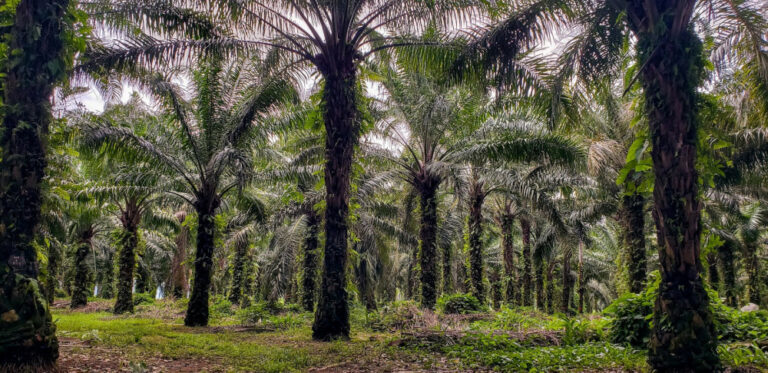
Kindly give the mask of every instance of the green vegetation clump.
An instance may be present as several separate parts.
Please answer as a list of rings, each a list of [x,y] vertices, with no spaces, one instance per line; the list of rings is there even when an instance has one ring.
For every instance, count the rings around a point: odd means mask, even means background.
[[[151,294],[145,293],[136,293],[134,294],[133,295],[133,300],[134,306],[136,306],[144,304],[154,304],[155,302],[155,298]]]
[[[482,312],[486,311],[486,307],[483,306],[477,298],[469,294],[461,294],[444,295],[439,298],[437,304],[437,309],[446,314],[466,314]]]

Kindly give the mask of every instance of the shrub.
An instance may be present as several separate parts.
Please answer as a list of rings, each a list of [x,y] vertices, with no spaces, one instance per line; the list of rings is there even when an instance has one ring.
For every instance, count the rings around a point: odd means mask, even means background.
[[[263,319],[270,315],[263,303],[259,302],[252,304],[249,306],[240,310],[237,314],[237,318],[241,324],[247,325],[251,325],[259,323]]]
[[[133,294],[133,302],[134,306],[137,306],[143,304],[153,304],[155,301],[154,297],[150,294],[146,293],[135,293],[137,294]]]
[[[454,294],[452,295],[444,295],[439,298],[437,304],[437,308],[446,314],[465,314],[481,312],[485,311],[485,307],[480,302],[477,298],[469,294]]]
[[[423,313],[419,308],[416,302],[412,301],[400,301],[382,306],[378,312],[373,312],[368,314],[366,323],[373,331],[393,331],[411,329],[424,326]]]
[[[627,293],[618,298],[608,307],[604,311],[605,314],[612,318],[610,329],[609,338],[611,342],[621,344],[627,344],[637,347],[646,348],[649,341],[651,333],[651,322],[653,311],[653,307],[658,291],[660,277],[658,271],[651,273],[651,279],[646,289],[641,294]]]
[[[232,303],[228,299],[224,298],[220,298],[213,303],[210,308],[211,315],[216,318],[219,318],[234,315],[235,313],[232,307]]]

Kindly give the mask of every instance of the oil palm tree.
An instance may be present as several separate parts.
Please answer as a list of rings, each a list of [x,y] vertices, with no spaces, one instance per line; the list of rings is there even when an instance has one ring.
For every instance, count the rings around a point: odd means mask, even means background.
[[[582,31],[570,42],[560,60],[562,74],[555,81],[555,88],[573,74],[588,80],[615,70],[624,41],[630,34],[636,38],[634,45],[639,68],[636,78],[642,85],[651,141],[654,178],[654,210],[661,267],[662,284],[656,304],[649,362],[658,370],[705,370],[719,367],[714,329],[706,295],[699,272],[700,220],[696,167],[697,89],[703,80],[704,55],[700,39],[692,25],[699,15],[708,15],[712,24],[726,24],[716,36],[720,52],[725,56],[735,56],[750,63],[762,83],[768,79],[764,38],[756,37],[754,31],[764,29],[765,20],[753,3],[745,1],[600,1],[540,0],[519,3],[503,21],[488,27],[488,31],[470,44],[469,56],[484,56],[479,60],[492,70],[504,73],[520,71],[519,53],[532,44],[543,40],[559,27],[579,27]],[[557,101],[560,97],[556,90],[551,96]],[[696,348],[690,348],[694,339]]]
[[[242,187],[251,172],[250,158],[252,149],[259,150],[257,143],[265,141],[269,129],[255,125],[273,108],[295,97],[294,91],[285,80],[270,75],[259,60],[244,66],[245,61],[226,62],[219,58],[213,58],[192,75],[196,93],[192,102],[185,101],[175,85],[164,80],[158,80],[154,86],[165,105],[164,115],[172,125],[146,128],[143,134],[130,128],[95,124],[85,129],[85,144],[102,144],[116,148],[133,159],[148,162],[172,176],[178,187],[167,192],[191,205],[197,214],[198,225],[194,283],[185,321],[187,326],[205,326],[208,321],[208,304],[216,230],[214,218],[225,195]]]
[[[5,6],[0,15],[4,21],[0,31],[7,42],[1,53],[0,66],[3,76],[0,86],[0,101],[3,105],[0,168],[0,224],[3,228],[0,237],[0,282],[4,290],[0,296],[0,313],[11,316],[4,318],[0,341],[0,362],[17,363],[52,363],[58,356],[58,344],[48,308],[37,281],[36,251],[32,245],[35,230],[40,220],[42,199],[40,187],[45,171],[45,135],[52,120],[48,101],[57,82],[62,79],[68,64],[64,41],[65,16],[69,5],[69,0],[22,0],[14,7]]]

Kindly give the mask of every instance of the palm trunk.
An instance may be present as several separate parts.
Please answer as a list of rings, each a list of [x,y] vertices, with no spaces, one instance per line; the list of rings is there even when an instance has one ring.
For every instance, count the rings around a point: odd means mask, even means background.
[[[469,255],[470,273],[472,289],[472,294],[484,305],[486,300],[485,294],[484,277],[483,249],[481,240],[483,231],[482,222],[482,208],[484,200],[483,184],[474,180],[471,187],[470,196],[469,231]]]
[[[689,25],[695,0],[668,2],[633,2],[628,11],[628,20],[637,37],[637,51],[645,97],[645,106],[651,135],[653,168],[655,178],[653,215],[656,225],[661,277],[659,292],[654,308],[653,330],[649,350],[649,364],[658,371],[711,371],[719,369],[720,363],[716,350],[717,342],[709,301],[700,273],[702,269],[700,258],[700,214],[701,204],[698,198],[698,178],[696,170],[697,125],[697,89],[701,81],[703,61],[701,42]]]
[[[360,125],[355,88],[357,84],[356,69],[351,55],[348,60],[333,66],[324,66],[320,69],[325,79],[325,85],[323,93],[323,115],[326,132],[325,154],[326,158],[325,173],[326,201],[324,262],[321,291],[313,325],[313,339],[320,340],[349,339],[349,308],[346,287],[347,252],[350,174],[354,153],[354,148],[357,142]]]
[[[437,230],[437,202],[436,195],[439,184],[435,179],[425,175],[419,184],[421,214],[420,235],[420,239],[421,293],[422,297],[421,302],[422,307],[429,309],[434,309],[437,297],[437,261],[438,259],[436,243]]]
[[[138,210],[131,209],[127,206],[121,218],[123,229],[117,243],[119,247],[118,262],[117,297],[113,312],[119,314],[135,311],[132,295],[133,291],[134,271],[136,264],[136,249],[138,245],[138,229],[139,217]]]
[[[498,310],[500,306],[502,298],[502,288],[501,269],[498,267],[494,267],[490,272],[489,276],[489,280],[491,287],[491,295],[494,309]]]
[[[513,244],[513,235],[512,233],[514,221],[514,216],[505,212],[500,219],[500,227],[502,238],[502,248],[504,268],[504,281],[506,302],[509,304],[515,304],[515,288],[517,285],[518,278],[515,262],[515,254]]]
[[[563,278],[562,303],[560,309],[562,313],[567,314],[571,314],[571,299],[573,288],[573,279],[571,275],[571,263],[572,249],[567,246],[563,255],[563,268],[562,272]]]
[[[114,268],[113,257],[111,254],[104,265],[104,269],[102,275],[101,281],[99,282],[101,285],[101,292],[100,296],[105,299],[110,299],[115,296],[114,291]]]
[[[377,306],[376,304],[373,284],[368,274],[368,263],[366,260],[362,260],[360,264],[359,273],[359,288],[361,300],[365,307],[368,312],[372,312],[377,310]]]
[[[53,86],[67,68],[63,56],[62,19],[69,4],[68,0],[21,0],[16,7],[13,24],[7,28],[9,56],[4,67],[4,75],[0,89],[4,110],[0,135],[0,317],[0,364],[52,363],[58,358],[58,343],[48,307],[37,280],[38,272],[35,249],[31,244],[40,218],[41,206],[41,183],[46,167],[44,139],[51,119],[48,100],[53,93]]]
[[[743,255],[745,271],[747,275],[747,284],[746,288],[748,301],[757,305],[761,304],[760,279],[760,265],[759,258],[757,254],[757,246],[751,245],[746,245]]]
[[[556,262],[552,260],[548,267],[547,274],[546,282],[547,280],[546,289],[546,309],[549,314],[554,313],[554,300],[555,296],[554,283],[554,271]]]
[[[302,303],[305,310],[309,312],[314,311],[316,294],[317,262],[317,250],[319,243],[318,238],[320,218],[310,205],[307,209],[307,230],[304,242],[304,258],[303,263],[302,292]]]
[[[444,246],[442,260],[443,260],[442,267],[442,281],[443,289],[442,287],[443,294],[448,294],[452,293],[454,289],[452,271],[452,246],[449,244]]]
[[[584,312],[584,300],[586,289],[584,281],[583,270],[583,256],[584,242],[580,240],[579,243],[578,266],[578,295],[579,299],[578,306],[578,313],[581,314]]]
[[[74,260],[75,274],[73,284],[73,291],[71,299],[70,308],[74,309],[83,307],[87,305],[87,301],[88,295],[92,292],[91,287],[92,283],[90,270],[87,261],[89,255],[91,252],[90,235],[86,232],[78,245],[75,254]]]
[[[736,293],[736,275],[734,255],[734,245],[732,241],[726,240],[718,249],[718,255],[720,263],[722,267],[723,277],[723,283],[726,299],[726,304],[732,307],[737,307],[738,303]]]
[[[708,269],[708,278],[710,287],[718,292],[721,292],[721,286],[720,275],[718,265],[718,256],[716,252],[712,251],[707,255]]]
[[[230,289],[229,300],[232,304],[239,305],[244,295],[243,291],[245,280],[245,265],[247,260],[248,248],[248,242],[238,242],[235,247],[235,256],[233,261],[232,278],[231,291]]]
[[[48,277],[45,286],[45,296],[48,303],[53,303],[55,296],[57,277],[61,261],[61,254],[59,246],[51,242],[48,248],[48,267],[47,265]]]
[[[188,289],[187,276],[187,270],[185,267],[184,262],[187,255],[187,250],[189,239],[189,228],[182,224],[175,240],[176,246],[171,262],[171,268],[169,276],[170,292],[174,298],[180,298],[185,297]],[[186,218],[186,213],[182,212],[177,213],[177,218],[180,223],[183,223]]]
[[[532,261],[530,245],[530,222],[525,218],[520,218],[520,224],[522,233],[523,245],[523,249],[522,253],[523,259],[523,268],[522,283],[521,285],[523,292],[522,306],[533,306],[532,295]]]
[[[544,277],[544,264],[542,259],[538,258],[534,259],[535,275],[535,285],[536,307],[539,311],[545,311],[545,300]]]
[[[622,235],[623,243],[626,253],[627,264],[629,275],[629,290],[634,293],[640,293],[643,289],[645,285],[647,263],[645,249],[644,224],[644,203],[645,199],[640,194],[623,195],[620,212],[620,221],[622,225]]]
[[[197,208],[198,220],[197,243],[195,262],[195,267],[193,287],[184,322],[185,326],[207,326],[209,317],[209,301],[213,264],[213,258],[215,230],[214,212],[215,208],[210,208],[211,204],[198,202],[198,204],[209,208]]]

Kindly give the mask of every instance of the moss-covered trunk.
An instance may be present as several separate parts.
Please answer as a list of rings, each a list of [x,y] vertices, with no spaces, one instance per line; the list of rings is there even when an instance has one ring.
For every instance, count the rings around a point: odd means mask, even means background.
[[[420,194],[420,202],[421,216],[419,236],[420,244],[419,257],[420,261],[421,303],[422,307],[429,309],[434,309],[437,298],[438,259],[437,246],[437,189],[439,185],[439,180],[425,173],[417,176],[414,182]]]
[[[513,241],[513,237],[514,215],[504,212],[500,218],[500,228],[502,239],[502,251],[504,270],[504,277],[505,299],[508,304],[516,304],[516,294],[520,292],[515,291],[518,281],[518,276],[515,261],[515,255]]]
[[[302,304],[305,310],[309,312],[314,311],[315,302],[317,290],[317,251],[319,244],[319,233],[321,218],[314,210],[313,206],[306,206],[307,230],[303,245],[304,252],[302,278]]]
[[[619,212],[620,221],[622,226],[622,241],[626,254],[628,274],[628,287],[631,292],[636,293],[640,293],[645,286],[647,267],[647,262],[645,248],[644,225],[644,204],[645,200],[643,196],[638,194],[623,195]]]
[[[54,300],[58,273],[62,258],[61,249],[58,244],[51,242],[48,248],[48,263],[47,267],[48,275],[45,285],[45,296],[48,303],[52,303]]]
[[[0,86],[4,110],[0,137],[0,363],[52,363],[58,356],[58,344],[48,307],[38,283],[37,252],[31,244],[40,218],[41,208],[41,184],[46,166],[45,151],[45,138],[51,118],[49,99],[53,92],[53,86],[67,69],[62,53],[63,49],[62,31],[64,15],[69,4],[69,0],[21,0],[16,7],[13,23],[6,28],[9,55]]]
[[[132,295],[133,291],[134,273],[136,265],[136,251],[138,244],[138,235],[139,213],[138,209],[134,209],[126,208],[120,218],[123,228],[118,237],[117,242],[119,249],[117,259],[118,274],[117,283],[117,296],[113,312],[119,314],[133,312],[134,306]]]
[[[377,310],[377,306],[375,298],[374,288],[374,284],[369,275],[369,264],[367,260],[362,259],[358,271],[358,285],[360,296],[360,300],[366,308],[369,313]]]
[[[485,197],[483,189],[483,183],[477,180],[472,180],[470,187],[469,214],[468,228],[469,230],[469,262],[472,293],[482,304],[485,304],[486,298],[486,291],[484,281],[484,266],[482,240],[483,229],[482,222],[482,209]]]
[[[533,298],[532,296],[533,292],[532,269],[532,255],[530,245],[530,221],[526,218],[522,217],[519,219],[520,223],[523,245],[522,255],[523,265],[523,273],[521,277],[521,287],[523,292],[522,301],[523,306],[533,306]]]
[[[760,261],[758,254],[758,247],[755,245],[745,245],[743,252],[743,256],[744,268],[747,275],[747,283],[746,287],[747,295],[747,299],[750,303],[759,304],[761,303]]]
[[[722,268],[724,293],[726,298],[726,304],[732,307],[737,307],[738,303],[736,287],[735,251],[733,242],[726,239],[722,246],[718,247],[718,255],[720,264]]]
[[[202,200],[197,203],[196,209],[198,216],[198,227],[196,245],[193,286],[184,321],[185,326],[207,326],[209,318],[209,301],[212,275],[213,271],[213,254],[215,242],[215,235],[216,231],[214,210],[218,207],[218,203],[210,201]]]
[[[489,280],[491,288],[491,296],[493,304],[494,309],[498,310],[500,307],[503,295],[502,292],[502,279],[501,270],[500,266],[495,266],[490,269],[489,275]]]
[[[240,305],[241,300],[245,294],[243,291],[245,284],[246,277],[245,276],[245,266],[247,261],[248,249],[248,242],[238,242],[235,246],[235,255],[233,260],[232,277],[232,282],[229,296],[228,298],[231,303],[236,305]]]
[[[630,27],[637,37],[636,49],[645,99],[645,109],[649,125],[652,147],[651,153],[655,180],[653,194],[654,204],[653,215],[656,225],[661,278],[659,293],[654,308],[653,330],[649,348],[649,364],[658,371],[711,371],[719,369],[720,363],[716,350],[717,342],[709,301],[700,273],[702,269],[700,258],[700,204],[696,169],[697,135],[697,90],[702,80],[703,67],[702,44],[690,25],[696,0],[679,1],[632,1],[627,6],[627,17]]]
[[[548,267],[546,274],[546,310],[549,314],[554,313],[555,286],[554,282],[555,274],[554,276],[556,262],[553,259]]]
[[[115,296],[114,287],[114,264],[113,262],[114,258],[112,255],[108,255],[105,263],[103,263],[104,267],[102,270],[100,279],[99,283],[101,287],[100,290],[100,297],[106,299],[110,299]]]
[[[325,85],[323,91],[323,117],[326,130],[325,159],[325,180],[326,194],[324,262],[320,295],[313,325],[313,339],[320,340],[349,339],[349,309],[346,283],[349,199],[351,168],[360,126],[356,88],[357,84],[356,67],[352,56],[345,50],[338,55],[345,56],[341,60],[321,66],[320,70],[325,79]]]
[[[73,287],[70,305],[72,309],[83,307],[87,305],[87,297],[91,294],[93,282],[88,260],[92,250],[91,243],[92,234],[88,233],[84,233],[81,239],[78,243],[74,255],[74,262],[75,273],[73,281]]]
[[[722,291],[718,261],[718,256],[716,251],[712,251],[708,253],[707,258],[708,280],[710,287],[720,293]]]

